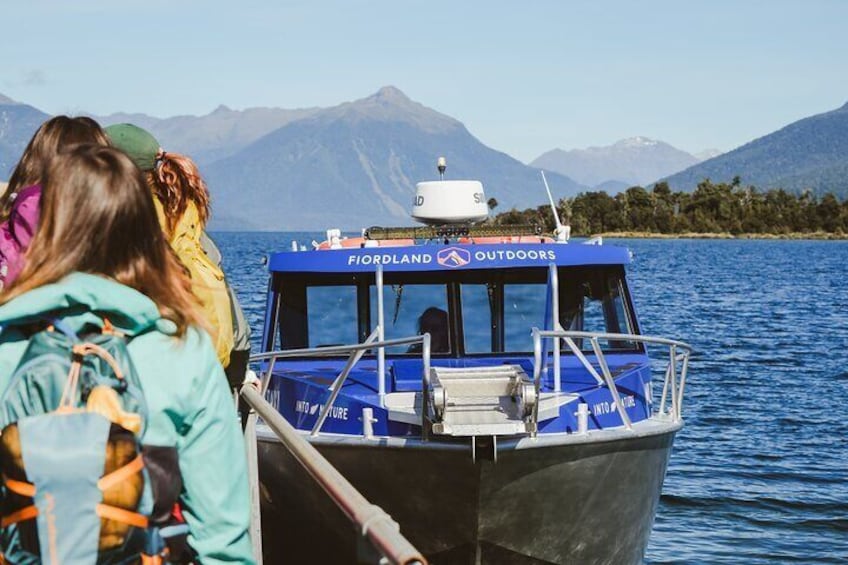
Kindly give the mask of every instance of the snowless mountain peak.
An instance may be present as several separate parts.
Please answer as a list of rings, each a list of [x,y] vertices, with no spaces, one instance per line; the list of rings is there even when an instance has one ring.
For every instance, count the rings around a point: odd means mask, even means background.
[[[232,109],[227,106],[223,104],[221,104],[210,113],[212,114],[224,114],[232,112]]]
[[[389,103],[398,103],[403,104],[411,101],[401,90],[396,87],[388,85],[381,88],[373,95],[368,98],[378,101]]]
[[[369,120],[384,122],[400,122],[413,125],[431,133],[438,131],[451,131],[461,126],[460,122],[412,100],[399,89],[393,86],[384,86],[375,93],[365,98],[345,103],[321,112],[318,118],[331,119],[343,119],[353,123]]]

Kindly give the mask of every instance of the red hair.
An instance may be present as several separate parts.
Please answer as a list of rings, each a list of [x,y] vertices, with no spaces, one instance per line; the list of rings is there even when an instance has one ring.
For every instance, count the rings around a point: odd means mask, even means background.
[[[206,183],[202,178],[196,165],[189,157],[179,154],[162,152],[158,157],[157,166],[152,175],[153,192],[162,204],[165,213],[167,224],[167,232],[171,233],[176,223],[185,211],[189,203],[194,203],[197,208],[201,223],[201,227],[205,226],[209,216],[210,199]]]

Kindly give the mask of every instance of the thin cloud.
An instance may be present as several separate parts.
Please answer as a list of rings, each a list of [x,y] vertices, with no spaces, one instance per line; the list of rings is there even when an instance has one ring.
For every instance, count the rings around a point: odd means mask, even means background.
[[[45,86],[48,82],[46,74],[44,71],[37,69],[22,70],[14,77],[7,77],[2,82],[3,87],[7,88],[38,87]]]
[[[33,70],[28,70],[23,72],[18,85],[31,87],[36,86],[43,86],[47,84],[46,74],[40,70],[35,69]]]

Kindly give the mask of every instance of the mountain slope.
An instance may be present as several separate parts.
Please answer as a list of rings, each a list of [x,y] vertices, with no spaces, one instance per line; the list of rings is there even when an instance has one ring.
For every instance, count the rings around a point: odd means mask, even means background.
[[[229,158],[215,162],[205,169],[213,199],[213,217],[218,217],[217,229],[237,227],[239,221],[246,221],[262,229],[322,229],[326,227],[356,228],[374,224],[408,223],[415,182],[436,178],[435,162],[439,156],[446,156],[448,163],[447,179],[468,178],[482,180],[488,196],[498,199],[500,209],[532,206],[544,200],[544,191],[538,172],[503,153],[488,148],[471,135],[460,122],[412,101],[396,88],[387,87],[370,97],[317,112],[310,117],[293,122],[267,135]],[[551,175],[549,181],[556,197],[574,194],[583,187],[562,175]]]
[[[580,183],[595,187],[611,180],[629,186],[642,185],[661,177],[680,171],[698,162],[697,158],[664,142],[642,137],[634,137],[621,140],[610,146],[570,150],[555,149],[542,155],[532,162],[531,166],[560,173],[569,177]]]
[[[104,126],[125,122],[133,123],[149,130],[157,139],[164,149],[189,155],[200,164],[209,163],[232,155],[263,136],[293,121],[307,117],[321,110],[316,108],[288,110],[279,108],[250,108],[242,111],[232,110],[223,105],[204,116],[178,116],[162,119],[140,114],[118,113],[103,117],[94,117]]]
[[[693,190],[702,179],[708,178],[714,182],[728,182],[738,175],[745,184],[751,184],[761,189],[780,188],[797,191],[809,188],[818,194],[832,191],[843,198],[848,196],[848,103],[838,109],[799,120],[777,131],[752,141],[734,150],[689,168],[666,179],[674,190]]]
[[[713,148],[709,148],[692,154],[697,158],[698,161],[705,161],[709,159],[715,158],[723,153],[721,150]]]
[[[0,181],[7,181],[30,139],[42,122],[49,118],[49,115],[29,105],[17,103],[4,96],[0,95]]]

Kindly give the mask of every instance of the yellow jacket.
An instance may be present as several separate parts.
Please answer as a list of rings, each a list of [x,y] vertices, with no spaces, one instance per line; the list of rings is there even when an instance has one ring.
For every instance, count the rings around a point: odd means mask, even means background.
[[[234,342],[231,304],[222,270],[212,262],[202,249],[201,236],[203,229],[196,206],[190,202],[183,214],[175,224],[173,232],[169,233],[163,207],[158,198],[154,198],[158,219],[168,241],[178,257],[190,274],[193,292],[200,302],[203,314],[212,331],[212,341],[221,364],[225,367],[229,364],[230,355]]]

